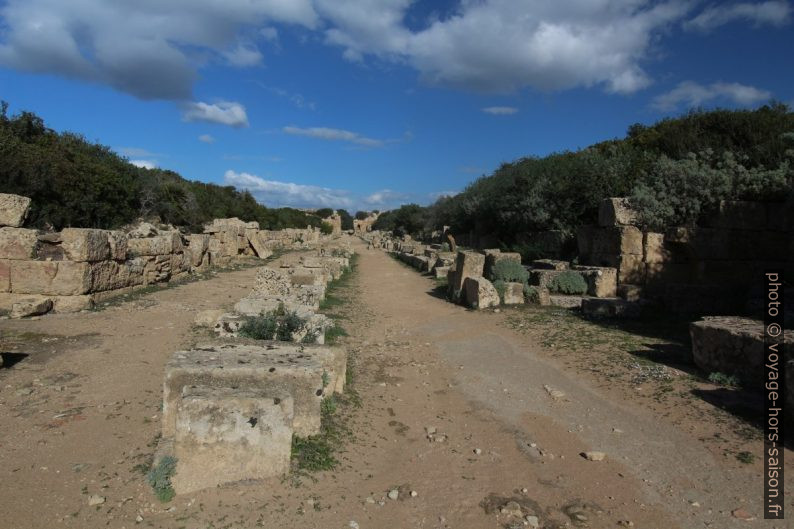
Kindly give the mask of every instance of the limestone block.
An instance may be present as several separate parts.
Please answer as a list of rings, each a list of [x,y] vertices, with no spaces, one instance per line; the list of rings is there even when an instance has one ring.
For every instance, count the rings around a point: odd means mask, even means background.
[[[11,264],[10,260],[4,259],[0,259],[0,292],[5,293],[10,292],[11,284],[10,280],[11,278]]]
[[[600,201],[598,214],[599,226],[604,227],[634,225],[638,219],[638,213],[632,209],[627,198],[607,198]]]
[[[23,196],[12,194],[0,193],[0,226],[21,227],[26,219],[30,209],[31,199]]]
[[[524,304],[523,284],[518,282],[507,282],[506,285],[503,303],[507,305]]]
[[[290,295],[291,287],[291,283],[289,274],[283,271],[268,267],[263,267],[257,273],[255,279],[254,291],[263,296],[271,296],[283,299]]]
[[[291,298],[293,300],[299,304],[309,306],[314,308],[314,310],[318,310],[320,302],[324,299],[326,287],[322,285],[301,285],[293,290]]]
[[[302,285],[326,285],[331,279],[330,273],[323,268],[308,268],[300,266],[302,267],[298,267],[290,268],[288,272],[291,284],[295,286]]]
[[[79,262],[95,262],[105,260],[111,258],[110,239],[107,230],[80,228],[65,228],[59,233],[60,246],[63,251],[63,256],[64,260]]]
[[[60,313],[73,313],[91,309],[95,306],[94,296],[90,295],[74,295],[72,296],[52,296],[51,298],[53,302],[53,312]]]
[[[436,266],[433,271],[437,279],[446,278],[448,277],[448,275],[450,268],[449,266]]]
[[[109,230],[107,232],[110,251],[110,258],[119,261],[123,261],[127,259],[128,247],[128,235],[121,231]]]
[[[737,376],[745,383],[753,387],[761,387],[765,377],[765,357],[764,352],[763,321],[733,316],[713,316],[690,324],[690,334],[692,342],[692,353],[696,365],[706,373],[718,372]],[[783,346],[781,361],[790,361],[794,356],[794,336],[787,332]]]
[[[176,246],[175,242],[178,236],[174,231],[168,233],[146,238],[132,238],[128,240],[128,251],[130,255],[134,257],[139,256],[154,256],[169,255],[175,252]]]
[[[37,239],[38,231],[31,229],[8,227],[2,227],[0,230],[0,258],[5,259],[22,260],[26,260],[35,258],[37,254],[38,241]]]
[[[641,312],[641,305],[636,302],[630,302],[624,299],[614,297],[612,298],[586,298],[582,300],[581,307],[583,313],[589,316],[594,317],[623,318],[636,318],[640,316]]]
[[[183,494],[241,480],[270,478],[285,475],[289,471],[293,429],[294,401],[288,394],[254,389],[192,386],[185,388],[177,413],[174,451],[177,461],[177,470],[171,481],[176,493]]]
[[[51,310],[53,306],[53,302],[50,298],[42,297],[32,297],[18,300],[11,305],[10,318],[22,318],[45,314]]]
[[[609,228],[601,228],[593,232],[592,249],[590,254],[603,255],[636,255],[642,257],[643,251],[643,239],[642,232],[637,228],[633,226],[616,226]]]
[[[618,296],[628,301],[637,301],[641,299],[643,295],[643,288],[637,285],[626,284],[622,284],[617,287],[617,292]]]
[[[464,283],[465,298],[466,302],[471,308],[482,309],[499,306],[500,302],[499,295],[492,283],[481,276],[468,276]]]
[[[609,267],[575,266],[572,268],[579,272],[588,284],[588,295],[600,298],[616,297],[618,273],[617,269]]]
[[[91,264],[91,292],[97,292],[106,291],[141,285],[143,284],[144,280],[143,268],[140,264],[140,260],[132,260],[128,262],[104,261]]]
[[[543,288],[548,288],[553,279],[565,270],[538,269],[534,269],[530,270],[529,281],[530,284]]]
[[[208,250],[209,246],[210,236],[207,234],[191,234],[187,236],[188,244],[186,252],[190,257],[190,262],[193,267],[201,267],[204,257]]]
[[[224,311],[219,309],[209,309],[198,312],[194,320],[194,325],[201,327],[205,327],[214,328],[218,320],[224,313]]]
[[[280,355],[272,354],[268,346],[259,347],[227,344],[220,346],[209,346],[174,353],[165,369],[163,404],[163,437],[173,436],[175,428],[176,410],[184,387],[194,385],[213,387],[237,387],[241,389],[256,389],[285,393],[293,396],[295,408],[294,430],[297,435],[306,436],[318,433],[320,426],[320,403],[325,393],[323,372],[327,374],[327,369],[317,357],[306,354],[299,344],[292,344],[293,349]]]
[[[259,229],[247,228],[245,232],[248,242],[256,254],[260,259],[265,259],[271,256],[273,253],[272,249],[267,246],[267,241],[262,237],[262,233]]]
[[[91,265],[87,263],[78,263],[67,261],[11,261],[11,291],[15,293],[30,294],[59,295],[77,295],[89,293],[91,286]]]
[[[643,235],[643,260],[647,263],[662,263],[672,261],[672,256],[669,250],[664,245],[664,234],[660,233],[646,232]]]
[[[457,255],[456,266],[456,273],[450,286],[453,292],[458,292],[462,291],[465,279],[469,277],[482,277],[484,272],[485,260],[485,255],[471,251],[459,251]]]
[[[581,308],[584,297],[583,296],[569,295],[564,295],[554,294],[549,296],[549,305],[558,307],[571,309],[576,308]]]

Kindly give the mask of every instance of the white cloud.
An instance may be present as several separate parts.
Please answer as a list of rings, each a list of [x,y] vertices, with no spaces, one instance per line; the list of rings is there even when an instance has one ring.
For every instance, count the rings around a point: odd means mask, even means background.
[[[322,187],[269,180],[245,172],[239,173],[232,170],[227,170],[224,175],[224,180],[226,184],[250,191],[255,198],[268,206],[315,207],[350,208],[355,204],[350,192]]]
[[[364,203],[369,206],[379,206],[390,205],[398,202],[402,202],[404,203],[410,201],[411,195],[404,193],[387,189],[377,191],[363,198]]]
[[[248,121],[247,114],[244,106],[236,102],[221,101],[214,104],[202,102],[193,102],[185,104],[183,114],[183,120],[188,122],[197,121],[202,121],[216,123],[236,127],[248,127]]]
[[[259,50],[254,46],[238,43],[236,47],[223,53],[224,56],[230,65],[238,67],[249,67],[262,65],[263,57]]]
[[[380,147],[384,145],[384,141],[365,137],[357,133],[340,129],[322,127],[302,128],[294,126],[287,126],[282,129],[286,134],[310,137],[330,141],[344,141],[349,142],[366,147]]]
[[[740,20],[751,22],[756,28],[763,25],[780,26],[788,24],[791,19],[791,8],[788,1],[772,0],[758,3],[737,3],[730,5],[718,5],[709,7],[683,25],[687,29],[702,31],[708,31],[729,23]]]
[[[748,106],[760,103],[771,98],[772,94],[768,91],[738,83],[729,83],[719,82],[708,85],[702,85],[693,81],[683,81],[669,92],[656,96],[651,105],[658,110],[666,111],[673,110],[682,106],[689,108],[716,101],[728,102],[741,106]]]
[[[216,140],[214,137],[209,134],[203,134],[198,137],[199,141],[210,144],[214,143]]]
[[[513,107],[501,106],[493,106],[491,107],[487,107],[480,109],[486,113],[496,115],[510,115],[514,114],[518,112],[518,108]]]
[[[260,30],[260,34],[269,42],[278,42],[278,36],[279,38],[278,30],[274,27],[265,27]]]
[[[147,160],[143,160],[133,159],[134,160],[130,160],[130,163],[135,166],[141,168],[149,169],[153,169],[156,167],[156,163],[152,161]]]
[[[297,24],[310,28],[315,28],[320,21],[311,0],[145,0],[124,2],[101,0],[8,0],[0,7],[3,29],[0,39],[0,65],[30,72],[55,74],[86,81],[103,83],[143,99],[190,100],[197,71],[215,53],[223,55],[245,29],[269,23]],[[250,63],[254,55],[236,54],[238,60],[244,55]]]

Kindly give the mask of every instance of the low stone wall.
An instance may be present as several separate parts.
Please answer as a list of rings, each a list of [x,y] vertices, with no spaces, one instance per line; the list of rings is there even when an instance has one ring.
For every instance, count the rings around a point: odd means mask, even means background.
[[[635,285],[645,297],[662,300],[670,311],[684,313],[731,314],[745,312],[749,300],[759,294],[764,270],[783,269],[789,277],[794,277],[794,238],[792,230],[794,216],[786,212],[785,204],[739,201],[723,201],[712,215],[703,218],[698,226],[689,228],[672,228],[663,233],[644,231],[637,227],[637,214],[630,209],[626,198],[612,198],[603,200],[599,212],[599,226],[581,226],[577,235],[580,261],[584,264],[617,268],[619,285]]]
[[[184,234],[172,227],[159,227],[143,222],[128,230],[112,230],[67,228],[59,232],[47,232],[22,227],[30,205],[30,199],[13,195],[0,195],[0,310],[17,318],[50,312],[73,312],[90,308],[95,302],[153,284],[166,282],[180,278],[191,272],[205,270],[211,266],[226,265],[239,256],[256,256],[266,259],[276,248],[310,248],[320,241],[319,229],[269,231],[260,229],[256,222],[248,223],[235,219],[217,219],[206,227],[203,234]]]

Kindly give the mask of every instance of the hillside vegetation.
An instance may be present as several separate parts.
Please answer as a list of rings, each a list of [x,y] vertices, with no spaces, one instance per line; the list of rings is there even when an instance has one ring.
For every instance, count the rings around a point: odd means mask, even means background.
[[[494,235],[505,245],[513,244],[518,233],[551,230],[573,234],[577,226],[596,222],[599,201],[606,197],[629,196],[641,215],[641,223],[650,228],[691,224],[723,199],[749,199],[769,201],[792,201],[794,150],[794,115],[786,105],[774,104],[754,110],[736,110],[694,111],[678,118],[665,119],[651,126],[632,125],[624,139],[603,142],[575,152],[566,151],[542,157],[528,157],[504,164],[491,175],[479,178],[454,197],[443,197],[427,208],[411,204],[381,215],[373,228],[418,234],[451,226],[453,233],[475,232]]]
[[[187,180],[171,170],[138,168],[106,146],[89,142],[81,136],[68,132],[58,133],[46,127],[42,118],[28,111],[10,117],[7,114],[8,104],[3,102],[0,111],[0,191],[28,196],[33,202],[28,224],[40,228],[51,226],[56,229],[74,227],[116,228],[140,218],[158,218],[164,222],[200,231],[201,226],[215,218],[237,217],[246,221],[258,221],[264,230],[294,227],[321,226],[319,217],[291,208],[268,208],[258,203],[250,193],[232,187]]]

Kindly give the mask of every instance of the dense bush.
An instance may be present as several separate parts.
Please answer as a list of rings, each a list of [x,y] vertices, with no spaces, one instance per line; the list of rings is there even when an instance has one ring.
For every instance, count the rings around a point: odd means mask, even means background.
[[[186,180],[171,170],[138,168],[105,146],[89,142],[79,135],[66,132],[58,133],[46,127],[42,119],[29,111],[9,117],[7,113],[8,103],[1,103],[0,115],[0,191],[31,197],[32,205],[28,223],[34,227],[52,226],[56,229],[71,227],[117,228],[140,217],[157,218],[164,222],[187,227],[199,232],[203,224],[215,218],[237,217],[245,221],[258,221],[263,229],[302,228],[319,223],[319,219],[311,218],[301,211],[289,208],[271,209],[259,204],[250,193],[238,191],[233,187]]]
[[[504,304],[504,299],[506,291],[506,281],[499,279],[493,281],[493,285],[499,296],[500,302]]]
[[[399,236],[406,234],[416,235],[420,234],[425,230],[428,218],[428,208],[424,208],[416,204],[404,205],[397,209],[385,212],[380,215],[373,225],[374,230],[392,231]]]
[[[586,293],[588,289],[587,283],[582,275],[572,270],[566,270],[553,278],[549,285],[549,291],[557,293],[575,295],[581,295]]]
[[[502,260],[495,263],[491,270],[491,280],[501,280],[505,282],[518,282],[524,284],[526,284],[529,278],[529,273],[520,263],[513,260]]]
[[[319,228],[320,228],[320,232],[325,235],[329,235],[333,233],[333,226],[328,222],[323,221],[322,223],[321,221]]]
[[[317,217],[321,219],[325,219],[334,215],[334,210],[330,208],[323,208],[318,210],[314,213]]]
[[[341,218],[341,226],[342,230],[350,230],[354,229],[353,218],[347,210],[341,209],[337,211]]]
[[[540,298],[538,290],[533,286],[525,284],[523,290],[524,299],[526,303],[534,303],[536,304],[540,302]]]
[[[275,311],[257,316],[246,318],[238,332],[240,336],[260,340],[268,340],[291,341],[294,334],[300,331],[304,328],[305,324],[304,320],[294,312],[285,311],[282,305]]]

